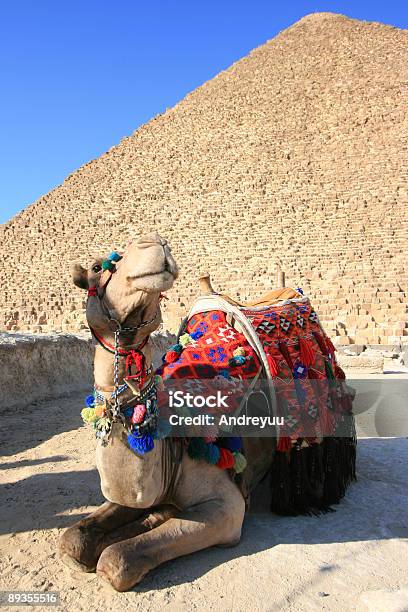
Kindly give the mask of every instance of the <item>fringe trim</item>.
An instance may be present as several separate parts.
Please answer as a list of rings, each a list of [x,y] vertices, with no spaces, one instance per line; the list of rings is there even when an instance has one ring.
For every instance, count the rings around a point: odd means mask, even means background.
[[[315,359],[315,352],[314,347],[311,341],[305,338],[299,337],[299,345],[300,359],[303,364],[307,367],[313,366]]]
[[[321,444],[315,443],[304,445],[301,438],[293,445],[291,452],[276,450],[271,470],[271,511],[283,515],[289,516],[319,514],[332,511],[331,505],[339,503],[350,483],[356,479],[355,463],[356,459],[356,440],[354,428],[354,420],[352,416],[353,423],[350,437],[326,437]]]
[[[266,353],[268,363],[271,376],[275,377],[278,375],[279,369],[275,359],[272,354],[268,353]]]

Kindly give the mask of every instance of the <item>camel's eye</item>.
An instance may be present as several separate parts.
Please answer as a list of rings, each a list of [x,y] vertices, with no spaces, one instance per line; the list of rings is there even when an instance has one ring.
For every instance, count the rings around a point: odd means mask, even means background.
[[[96,264],[92,267],[92,271],[95,273],[97,273],[101,271],[102,270],[102,266],[100,264]]]

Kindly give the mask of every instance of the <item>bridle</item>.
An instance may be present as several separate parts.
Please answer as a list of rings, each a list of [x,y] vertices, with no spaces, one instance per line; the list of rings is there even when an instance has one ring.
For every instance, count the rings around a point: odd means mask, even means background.
[[[139,383],[139,390],[141,391],[149,373],[145,365],[145,357],[142,350],[146,345],[149,339],[150,333],[145,337],[142,342],[137,345],[124,348],[120,345],[120,334],[131,333],[135,335],[138,331],[152,324],[158,317],[160,310],[159,305],[153,318],[142,322],[135,326],[125,326],[113,317],[103,301],[106,291],[107,286],[116,270],[116,263],[123,258],[117,253],[113,252],[109,256],[102,264],[104,272],[108,272],[109,275],[103,285],[98,284],[88,288],[88,299],[91,297],[97,297],[100,303],[101,309],[106,315],[108,319],[108,324],[114,335],[114,342],[112,346],[103,336],[99,334],[90,326],[89,327],[92,335],[101,347],[114,355],[113,375],[114,375],[111,411],[112,416],[112,420],[124,422],[124,417],[121,412],[121,407],[119,399],[119,362],[121,357],[126,357],[125,369],[129,372],[128,376],[124,378],[125,382],[132,379],[137,379]],[[131,375],[131,367],[133,361],[138,370],[135,374]],[[127,385],[131,390],[135,393],[133,386]],[[165,296],[160,295],[159,300]]]

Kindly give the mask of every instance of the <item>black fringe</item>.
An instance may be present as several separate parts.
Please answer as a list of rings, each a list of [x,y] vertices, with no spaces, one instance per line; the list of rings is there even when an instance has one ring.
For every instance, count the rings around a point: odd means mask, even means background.
[[[355,465],[356,455],[356,438],[354,428],[354,418],[350,415],[346,416],[353,421],[349,437],[326,437],[321,444],[302,445],[302,439],[298,440],[289,453],[276,451],[271,469],[271,510],[277,514],[293,516],[303,514],[319,514],[323,512],[332,511],[331,505],[339,503],[351,481],[356,479]]]

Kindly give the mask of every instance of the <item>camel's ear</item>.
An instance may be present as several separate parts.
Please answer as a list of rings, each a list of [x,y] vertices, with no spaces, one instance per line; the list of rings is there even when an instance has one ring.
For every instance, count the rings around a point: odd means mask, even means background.
[[[88,275],[87,270],[83,268],[80,264],[74,264],[72,271],[72,276],[74,284],[78,287],[82,289],[88,289]]]

